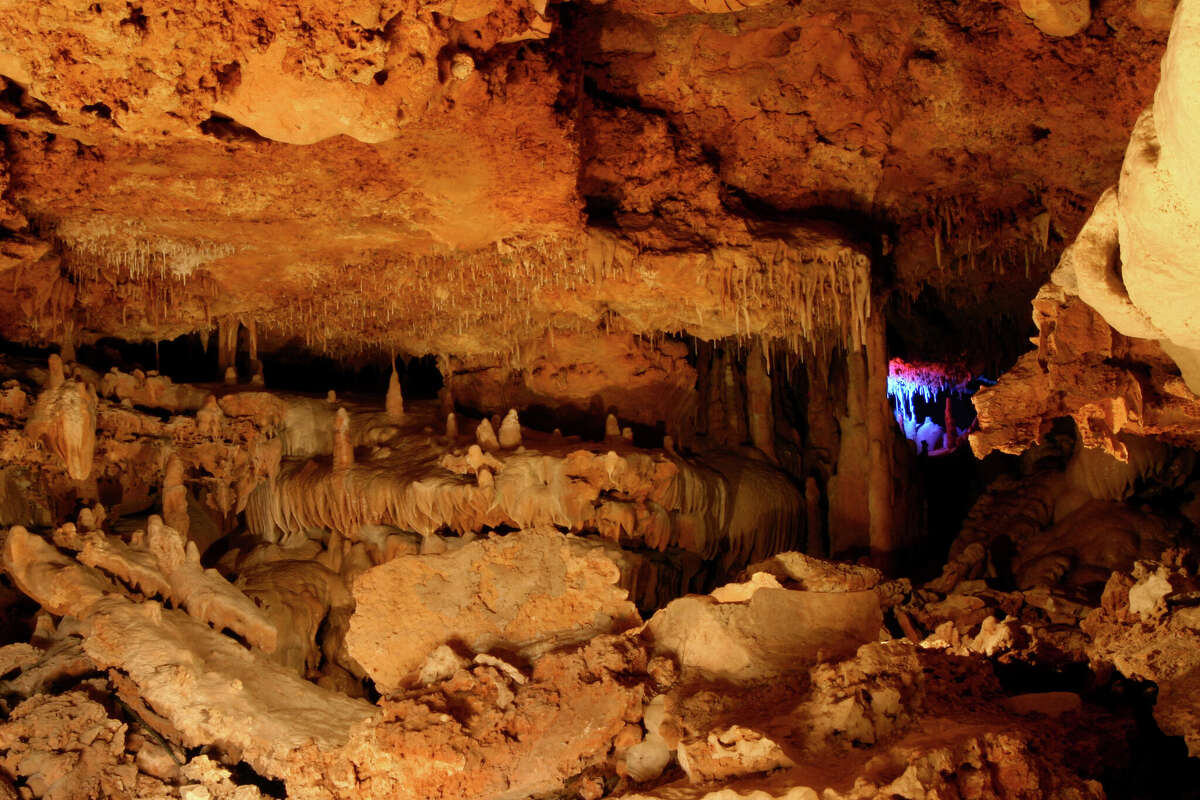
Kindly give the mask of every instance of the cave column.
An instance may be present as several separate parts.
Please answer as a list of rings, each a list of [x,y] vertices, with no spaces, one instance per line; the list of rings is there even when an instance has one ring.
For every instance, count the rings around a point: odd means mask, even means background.
[[[838,417],[840,436],[835,472],[828,481],[829,509],[829,548],[831,556],[848,555],[870,549],[870,440],[867,423],[868,389],[866,352],[863,347],[845,354],[846,378],[845,410]]]
[[[228,377],[228,370],[236,367],[236,360],[238,337],[240,325],[236,318],[229,316],[220,319],[218,323],[218,362],[219,370],[222,376]]]
[[[252,319],[246,325],[248,336],[249,364],[252,376],[251,382],[260,385],[264,384],[263,369],[262,364],[259,358],[258,338],[256,321]]]
[[[75,322],[73,318],[68,318],[64,322],[60,348],[62,360],[69,363],[77,360],[75,344]]]
[[[442,415],[447,417],[455,412],[456,408],[454,400],[452,383],[453,379],[453,368],[449,356],[443,354],[437,357],[437,367],[442,377],[443,386],[438,392],[438,398]]]
[[[869,529],[869,541],[872,560],[877,566],[888,567],[896,547],[894,534],[893,459],[894,421],[887,397],[888,358],[886,344],[886,328],[881,304],[876,303],[868,322],[866,349],[867,387],[866,408],[869,445],[868,501],[870,518]]]
[[[171,454],[165,467],[161,498],[163,517],[165,524],[175,529],[186,538],[189,532],[190,524],[187,503],[187,491],[184,480],[185,465],[177,454]]]
[[[774,413],[772,394],[772,380],[767,368],[767,363],[761,339],[756,338],[747,359],[746,376],[747,415],[750,442],[772,462],[776,462]]]
[[[866,551],[879,566],[888,566],[895,548],[893,496],[893,420],[886,393],[887,370],[886,331],[881,305],[874,302],[869,319],[865,346],[846,354],[847,386],[845,414],[839,417],[841,437],[835,475],[829,481],[829,526],[831,555]]]

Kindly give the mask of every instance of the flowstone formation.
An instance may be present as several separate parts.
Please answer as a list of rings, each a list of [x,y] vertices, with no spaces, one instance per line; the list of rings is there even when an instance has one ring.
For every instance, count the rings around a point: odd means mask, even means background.
[[[575,800],[870,800],[1184,798],[1200,784],[1200,616],[1200,398],[1194,253],[1200,228],[1200,0],[869,0],[505,0],[234,2],[0,2],[0,800]]]

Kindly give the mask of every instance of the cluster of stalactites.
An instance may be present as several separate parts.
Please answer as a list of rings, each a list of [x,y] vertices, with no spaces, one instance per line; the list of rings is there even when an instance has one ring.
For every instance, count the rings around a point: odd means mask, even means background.
[[[60,249],[75,269],[91,268],[124,272],[137,279],[152,274],[185,278],[210,263],[234,254],[237,250],[232,245],[201,239],[182,240],[151,233],[142,223],[92,215],[84,221],[67,220],[56,226],[55,235]]]
[[[956,449],[967,431],[956,428],[950,408],[949,395],[964,396],[970,393],[971,374],[960,366],[911,361],[894,358],[888,363],[887,394],[894,406],[894,416],[906,437],[931,454],[950,452]],[[943,425],[926,416],[923,421],[918,419],[916,400],[919,395],[928,405],[941,397],[946,397]]]
[[[923,362],[911,362],[895,357],[889,361],[887,388],[888,398],[896,403],[896,413],[907,419],[915,417],[915,400],[918,395],[928,403],[934,401],[940,394],[949,393],[964,395],[973,376],[961,367]]]
[[[865,345],[868,320],[871,312],[870,262],[868,257],[847,247],[815,248],[798,247],[784,240],[763,240],[745,249],[720,248],[711,257],[721,266],[722,298],[733,309],[736,335],[767,335],[782,338],[791,352],[824,353],[836,348],[857,349]]]

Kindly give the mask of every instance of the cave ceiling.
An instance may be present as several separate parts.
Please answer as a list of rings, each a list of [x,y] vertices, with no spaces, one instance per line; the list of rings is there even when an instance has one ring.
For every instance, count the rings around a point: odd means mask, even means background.
[[[863,264],[870,261],[873,284],[911,297],[931,285],[964,303],[1010,291],[1024,308],[1119,167],[1130,127],[1152,97],[1167,27],[1139,2],[1099,2],[1083,32],[1062,38],[1044,34],[1013,0],[1002,2],[772,2],[728,13],[708,13],[682,0],[370,2],[20,2],[0,0],[0,272],[0,335],[21,342],[62,345],[105,337],[152,341],[212,329],[223,318],[255,323],[266,346],[294,340],[335,353],[374,347],[416,353],[505,353],[552,331],[613,326],[639,334],[688,333],[705,338],[753,334],[790,341],[857,336]],[[850,300],[833,315],[805,305],[815,286]]]

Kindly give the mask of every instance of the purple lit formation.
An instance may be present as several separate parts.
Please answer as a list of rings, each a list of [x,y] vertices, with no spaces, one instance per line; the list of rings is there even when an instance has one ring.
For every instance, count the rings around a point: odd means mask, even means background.
[[[962,428],[956,424],[952,400],[956,398],[963,399],[972,393],[973,376],[962,367],[924,362],[910,362],[894,357],[889,363],[887,394],[892,403],[895,417],[906,437],[916,445],[918,452],[930,455],[943,455],[954,451],[964,441],[974,422]]]

